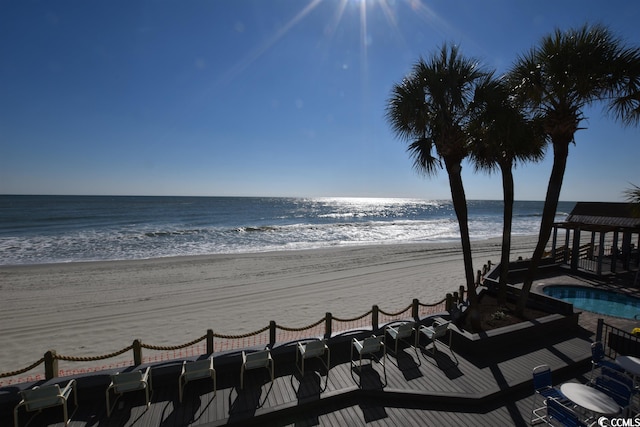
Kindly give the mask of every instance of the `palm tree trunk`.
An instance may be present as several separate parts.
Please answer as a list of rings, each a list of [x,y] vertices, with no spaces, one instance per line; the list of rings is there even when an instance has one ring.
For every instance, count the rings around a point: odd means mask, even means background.
[[[468,222],[468,215],[466,199],[461,174],[462,167],[460,162],[448,162],[445,158],[445,163],[448,174],[454,209],[458,220],[461,237],[463,255],[468,298],[470,305],[475,306],[477,299],[474,278]]]
[[[532,256],[523,285],[521,293],[516,310],[519,315],[523,313],[537,270],[552,231],[559,199],[568,156],[569,141],[565,142],[559,142],[553,141],[554,156],[554,160],[547,190],[537,245]]]
[[[514,183],[511,163],[500,165],[502,173],[504,206],[503,219],[503,229],[499,284],[498,295],[498,305],[506,305],[507,293],[507,281],[509,269],[509,263],[511,243],[511,237],[514,199]]]

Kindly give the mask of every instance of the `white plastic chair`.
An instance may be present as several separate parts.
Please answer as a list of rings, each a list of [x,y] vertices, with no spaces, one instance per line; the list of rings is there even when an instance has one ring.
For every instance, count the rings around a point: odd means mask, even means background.
[[[415,324],[414,322],[404,322],[396,326],[392,326],[388,325],[385,329],[385,338],[388,334],[388,336],[395,341],[394,349],[394,353],[397,358],[398,350],[398,345],[401,340],[413,348],[416,353],[416,357],[418,357],[418,363],[420,366],[421,362],[417,353],[417,348],[419,335],[416,331]],[[415,332],[415,338],[412,342],[410,339]]]
[[[315,340],[305,343],[299,342],[297,343],[296,360],[296,367],[303,377],[304,375],[305,359],[318,358],[326,369],[329,370],[330,362],[330,349],[324,340]]]
[[[433,345],[433,351],[434,357],[438,350],[437,345],[438,339],[446,336],[449,332],[449,340],[448,344],[440,343],[442,345],[446,347],[454,358],[457,365],[457,358],[453,352],[451,346],[451,342],[452,338],[449,330],[451,325],[451,321],[446,321],[440,318],[436,318],[431,326],[420,326],[420,333],[424,335]]]
[[[351,354],[351,366],[354,366],[353,354],[354,350],[358,353],[359,363],[358,368],[361,372],[363,356],[370,356],[371,362],[376,361],[382,365],[385,381],[384,385],[386,385],[386,347],[383,341],[383,337],[377,337],[375,334],[370,337],[368,337],[363,340],[359,340],[355,338],[352,339]],[[377,354],[382,351],[382,358],[378,357]]]
[[[264,350],[251,353],[246,353],[243,349],[242,354],[241,377],[240,388],[243,389],[244,383],[244,374],[246,370],[262,368],[266,368],[270,371],[271,381],[272,383],[274,380],[274,363],[268,348]]]
[[[76,380],[70,380],[62,390],[58,384],[39,387],[37,386],[28,390],[24,390],[20,392],[22,399],[14,409],[14,426],[18,427],[19,423],[18,416],[20,407],[24,406],[27,412],[40,411],[44,409],[56,406],[63,406],[63,413],[65,426],[67,426],[70,420],[68,414],[67,402],[71,392],[73,392],[75,405],[77,408],[77,399]]]
[[[363,356],[369,355],[373,358],[377,360],[384,365],[384,360],[380,361],[381,359],[376,356],[376,353],[383,351],[383,360],[386,356],[386,348],[383,342],[382,337],[378,337],[375,335],[370,336],[372,337],[368,337],[363,340],[359,340],[355,338],[352,339],[351,356],[351,361],[353,365],[353,354],[354,348],[358,354],[359,360],[359,367],[362,368],[362,362]]]
[[[110,417],[112,409],[110,402],[110,391],[112,390],[117,396],[113,403],[115,405],[118,399],[123,393],[141,390],[145,391],[146,402],[147,410],[150,406],[150,391],[152,388],[151,376],[150,375],[151,367],[147,367],[145,371],[138,370],[129,372],[119,373],[111,375],[111,382],[106,391],[107,417]]]
[[[179,402],[182,404],[184,388],[188,382],[202,379],[211,378],[213,381],[213,396],[214,398],[217,392],[216,381],[216,372],[214,368],[213,356],[208,359],[199,360],[190,362],[184,361],[182,366],[182,370],[178,380],[179,384]]]

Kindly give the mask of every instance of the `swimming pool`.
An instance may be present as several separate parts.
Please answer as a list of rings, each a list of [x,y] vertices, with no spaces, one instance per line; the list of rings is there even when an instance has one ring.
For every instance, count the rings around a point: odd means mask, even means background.
[[[634,319],[634,316],[640,315],[640,299],[610,291],[601,289],[577,286],[565,285],[554,285],[550,286],[546,286],[543,290],[546,295],[572,303],[577,308],[601,314],[630,319]]]

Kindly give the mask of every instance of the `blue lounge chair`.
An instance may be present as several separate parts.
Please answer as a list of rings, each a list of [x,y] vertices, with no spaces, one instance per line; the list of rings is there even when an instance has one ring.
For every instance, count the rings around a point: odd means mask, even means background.
[[[621,372],[625,371],[617,364],[614,361],[608,360],[607,361],[602,342],[597,341],[591,344],[592,361],[591,378],[590,382],[592,382],[594,377],[594,370],[597,368],[607,367],[607,368]]]
[[[553,386],[552,381],[552,374],[549,366],[545,364],[534,367],[532,371],[533,383],[535,393],[532,404],[532,413],[531,424],[545,420],[547,415],[547,404],[549,399],[566,400],[560,391]],[[537,406],[539,397],[542,397],[542,406]]]
[[[573,427],[586,427],[586,425],[572,409],[566,406],[556,399],[550,398],[547,402],[547,416],[546,423],[556,426]]]

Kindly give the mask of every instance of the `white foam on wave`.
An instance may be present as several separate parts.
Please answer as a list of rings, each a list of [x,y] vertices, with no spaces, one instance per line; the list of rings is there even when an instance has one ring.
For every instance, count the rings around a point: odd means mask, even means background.
[[[2,265],[82,261],[141,259],[173,256],[257,252],[297,249],[310,249],[337,246],[388,243],[407,243],[448,241],[459,237],[457,222],[450,219],[438,219],[427,221],[397,220],[387,221],[345,222],[322,224],[296,224],[275,226],[247,227],[232,230],[212,227],[189,231],[171,230],[85,230],[61,236],[34,236],[26,238],[0,238],[0,250],[3,254]]]
[[[338,246],[395,243],[442,242],[459,239],[459,227],[450,202],[403,199],[331,198],[321,199],[252,199],[233,198],[221,200],[198,199],[193,211],[185,212],[182,204],[174,206],[164,199],[141,201],[156,208],[150,217],[128,212],[120,201],[111,207],[114,211],[107,220],[76,221],[72,226],[53,222],[48,228],[26,229],[14,236],[8,227],[0,236],[0,264],[31,264],[82,261],[139,259],[186,255],[196,255],[318,248]],[[477,240],[502,236],[502,205],[494,201],[471,201],[469,226],[472,239]],[[536,235],[539,227],[541,203],[524,202],[514,217],[512,233],[516,235]],[[79,202],[78,215],[83,215],[84,204]],[[555,220],[561,221],[565,218],[559,214]]]

